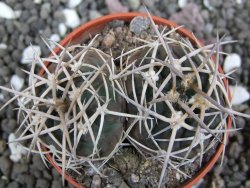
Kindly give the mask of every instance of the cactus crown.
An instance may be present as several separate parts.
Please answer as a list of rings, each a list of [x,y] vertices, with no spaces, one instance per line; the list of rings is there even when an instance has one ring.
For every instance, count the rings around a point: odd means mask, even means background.
[[[165,180],[167,168],[173,168],[185,176],[189,176],[182,171],[182,167],[199,158],[200,166],[204,155],[219,142],[226,144],[223,138],[229,130],[227,130],[227,116],[241,115],[246,116],[232,110],[228,96],[228,90],[223,81],[227,76],[218,71],[219,61],[219,46],[228,43],[217,39],[216,43],[201,47],[198,42],[194,45],[187,39],[178,34],[178,28],[163,28],[159,31],[151,17],[149,17],[154,33],[150,39],[136,38],[141,44],[135,48],[114,57],[93,46],[96,36],[86,45],[75,45],[64,47],[54,42],[61,50],[61,54],[55,54],[49,45],[45,40],[53,55],[47,58],[36,57],[29,73],[29,87],[20,92],[0,86],[0,88],[16,94],[3,108],[14,100],[18,99],[20,127],[17,131],[18,137],[15,142],[31,140],[28,151],[40,153],[42,158],[46,163],[45,153],[51,153],[57,165],[62,167],[63,172],[67,169],[77,170],[82,164],[91,166],[101,175],[101,167],[106,163],[125,145],[130,145],[146,158],[162,162],[162,172],[159,181],[159,186],[163,184]],[[38,75],[34,73],[36,63],[43,67],[45,75]],[[43,63],[47,61],[51,63],[47,68]],[[95,166],[96,161],[101,161],[101,165]],[[216,53],[216,62],[211,58]],[[46,147],[47,151],[41,149],[42,145]]]

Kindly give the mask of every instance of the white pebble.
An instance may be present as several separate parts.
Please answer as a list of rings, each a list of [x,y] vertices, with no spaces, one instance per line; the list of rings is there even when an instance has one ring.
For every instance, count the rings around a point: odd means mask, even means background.
[[[211,0],[203,0],[203,2],[204,6],[210,10],[213,10],[215,8],[211,6],[209,1]]]
[[[8,143],[8,145],[11,152],[10,159],[14,162],[18,162],[22,157],[23,154],[24,156],[27,152],[19,143],[15,142],[12,141],[15,141],[16,137],[15,137],[14,133],[11,133],[8,138],[9,145]]]
[[[74,28],[80,25],[80,19],[76,11],[77,10],[71,9],[65,9],[61,12],[63,12],[65,18],[65,22],[66,26],[71,27],[69,28]]]
[[[0,43],[0,49],[7,49],[7,45],[4,43]]]
[[[232,105],[238,105],[243,103],[250,99],[250,95],[246,88],[241,86],[229,86],[232,97],[232,102],[231,100]]]
[[[179,173],[177,171],[176,175],[176,179],[179,180],[180,180],[181,177]]]
[[[24,79],[20,77],[17,75],[13,75],[11,78],[10,82],[14,89],[18,91],[20,91],[24,85]]]
[[[57,42],[61,41],[60,40],[60,36],[57,34],[52,34],[50,38],[50,40]]]
[[[74,8],[79,5],[82,1],[83,0],[69,0],[68,3],[68,7],[70,8]]]
[[[233,70],[234,69],[239,68],[241,65],[241,58],[238,54],[234,53],[229,55],[225,58],[225,59],[223,67],[224,72],[227,73]]]
[[[95,10],[91,10],[89,13],[89,17],[91,21],[92,20],[102,16],[103,15],[99,12]]]
[[[140,4],[140,0],[128,0],[129,5],[133,10],[138,9],[141,3]]]
[[[184,8],[188,2],[187,0],[178,0],[178,5],[180,8]]]
[[[242,4],[244,2],[241,0],[236,0],[237,5],[238,4]]]
[[[11,7],[6,4],[2,2],[0,2],[0,17],[7,19],[15,19],[17,16]]]
[[[131,180],[134,184],[135,183],[139,182],[140,179],[139,176],[135,175],[136,174],[131,174]]]
[[[64,23],[60,23],[58,26],[58,28],[60,36],[65,36],[66,32],[67,32],[67,28]]]
[[[41,4],[42,2],[42,0],[34,0],[32,1],[36,4]]]
[[[39,46],[35,46],[34,45],[30,46],[27,46],[29,47],[25,48],[22,54],[22,56],[21,63],[23,64],[27,64],[33,62],[33,61],[35,57],[36,56],[40,56],[41,54],[41,48]]]

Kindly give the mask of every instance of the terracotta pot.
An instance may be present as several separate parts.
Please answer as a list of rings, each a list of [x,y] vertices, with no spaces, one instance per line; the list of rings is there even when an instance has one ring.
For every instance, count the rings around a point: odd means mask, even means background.
[[[134,17],[139,16],[147,16],[146,14],[138,13],[119,13],[117,14],[113,14],[105,16],[91,21],[82,25],[76,29],[64,38],[60,43],[63,47],[64,46],[70,43],[71,44],[76,44],[83,41],[87,39],[91,36],[93,36],[98,33],[104,28],[106,24],[113,20],[117,19],[125,21],[131,21]],[[211,169],[219,158],[223,150],[224,146],[222,143],[218,146],[216,151],[209,161],[201,168],[197,174],[183,185],[181,187],[187,188],[191,187],[200,181]],[[153,16],[153,19],[156,24],[161,25],[176,27],[178,27],[178,25],[168,20],[159,17]],[[178,33],[185,37],[189,38],[192,43],[196,44],[197,40],[194,37],[192,33],[183,28],[178,29]],[[70,176],[65,173],[65,179],[74,186],[78,188],[84,188],[78,183]],[[62,175],[62,169],[55,164],[50,154],[46,154],[47,158],[54,168]],[[232,119],[229,116],[228,120],[228,128],[231,128]],[[228,83],[226,79],[224,79],[224,84],[227,90],[228,86]],[[60,53],[60,48],[54,48],[55,53]],[[44,75],[44,71],[42,68],[39,73],[40,75]],[[223,73],[222,69],[219,65],[219,73]],[[229,92],[229,98],[231,101],[231,96]],[[225,136],[228,142],[228,135]],[[46,66],[50,65],[46,61]],[[198,42],[202,45],[200,41]],[[43,149],[46,150],[46,148]]]

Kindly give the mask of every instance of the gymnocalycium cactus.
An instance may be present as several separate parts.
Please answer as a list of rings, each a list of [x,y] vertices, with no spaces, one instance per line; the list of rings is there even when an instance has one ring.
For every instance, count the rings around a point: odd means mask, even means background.
[[[93,46],[96,36],[86,45],[79,44],[65,47],[55,43],[62,51],[56,55],[45,39],[44,41],[53,54],[47,58],[35,57],[30,72],[25,71],[29,76],[29,87],[20,92],[0,86],[0,89],[8,91],[16,95],[0,109],[2,109],[14,100],[18,100],[19,110],[20,127],[17,131],[18,138],[14,141],[19,142],[30,140],[28,151],[40,153],[42,160],[46,161],[44,154],[50,152],[58,166],[62,167],[64,173],[67,168],[76,171],[82,165],[89,165],[101,175],[100,168],[111,159],[123,146],[125,140],[141,154],[151,160],[158,160],[162,162],[162,172],[159,181],[159,187],[166,182],[167,168],[173,168],[185,176],[182,167],[198,159],[201,165],[204,154],[217,143],[226,141],[227,124],[227,120],[229,116],[233,119],[235,115],[249,116],[233,111],[231,107],[227,88],[222,80],[228,76],[218,71],[219,61],[219,46],[228,43],[217,39],[217,43],[201,47],[199,43],[193,44],[187,39],[178,34],[178,28],[164,28],[159,31],[149,15],[154,34],[148,39],[137,38],[139,46],[126,52],[122,51],[118,57],[114,57]],[[43,75],[38,75],[33,72],[37,63],[44,69]],[[97,167],[94,163],[98,161],[103,163]],[[44,62],[50,62],[49,67],[44,66]],[[215,64],[212,57],[216,53],[216,59]],[[46,147],[47,151],[42,150],[42,146]]]

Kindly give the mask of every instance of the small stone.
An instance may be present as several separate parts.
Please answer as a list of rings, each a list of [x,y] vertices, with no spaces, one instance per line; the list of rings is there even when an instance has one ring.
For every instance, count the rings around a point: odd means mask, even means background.
[[[43,171],[47,168],[46,167],[43,162],[40,156],[39,155],[35,155],[32,157],[32,161],[35,168],[41,171]]]
[[[0,18],[3,17],[1,18],[10,19],[15,19],[17,17],[13,9],[9,6],[3,2],[0,2],[0,11],[1,9],[0,14]]]
[[[129,188],[129,186],[123,181],[119,187],[120,188]]]
[[[68,7],[70,8],[74,8],[78,6],[80,3],[81,5],[82,0],[69,0],[68,3]]]
[[[53,180],[52,182],[52,184],[51,188],[59,188],[63,187],[61,179],[57,180]]]
[[[241,66],[241,58],[238,54],[234,53],[233,53],[229,55],[225,58],[225,59],[223,67],[224,72],[227,73],[233,70],[233,69],[240,68]]]
[[[17,123],[15,119],[4,119],[1,124],[1,127],[3,131],[10,134],[10,133],[14,132],[17,126]]]
[[[50,187],[50,184],[48,180],[42,179],[38,179],[36,183],[36,186],[34,187],[39,188],[43,188]]]
[[[0,140],[0,154],[1,154],[5,151],[6,145],[6,141],[1,139]]]
[[[188,1],[189,0],[178,0],[178,4],[179,8],[183,8],[187,5]]]
[[[35,56],[40,56],[41,54],[41,50],[40,46],[37,46],[33,45],[31,46],[27,46],[29,47],[25,48],[22,54],[21,64],[22,62],[22,64],[26,64],[30,63],[34,60]]]
[[[134,10],[138,9],[141,3],[140,0],[128,0],[128,3],[131,9]]]
[[[94,175],[93,180],[92,178],[91,188],[101,188],[101,179],[99,175]]]
[[[101,13],[95,10],[90,10],[89,12],[89,16],[90,20],[96,19],[97,18],[103,16]]]
[[[242,86],[229,86],[230,92],[231,90],[232,99],[231,101],[232,105],[238,105],[243,103],[249,100],[250,99],[250,95],[246,88]]]
[[[16,181],[12,181],[14,182],[9,183],[7,187],[8,188],[20,188],[20,186]]]
[[[136,174],[131,174],[131,181],[134,183],[138,183],[140,179],[139,176],[135,175]]]
[[[41,18],[46,19],[50,16],[51,8],[51,7],[50,3],[44,3],[41,8],[40,15]]]
[[[229,151],[229,156],[232,157],[232,160],[236,160],[239,156],[241,151],[242,151],[242,147],[236,142],[232,142],[234,143],[230,144]]]
[[[105,2],[108,8],[110,13],[121,12],[128,12],[128,7],[125,6],[121,4],[122,3],[118,0],[105,0]]]
[[[103,45],[107,48],[110,48],[115,41],[115,37],[114,34],[109,33],[104,37],[103,41]]]
[[[0,157],[0,169],[2,173],[6,176],[8,176],[11,171],[11,167],[12,163],[11,162],[8,158],[7,156],[4,156]]]
[[[23,88],[24,84],[24,79],[20,77],[17,75],[13,75],[11,78],[10,82],[14,89],[18,91],[19,91]]]
[[[145,18],[141,16],[136,16],[138,17],[133,18],[131,22],[130,23],[129,27],[131,32],[135,33],[136,35],[140,35],[142,32],[147,30],[150,26],[150,20],[147,18]]]
[[[65,24],[64,23],[60,23],[58,26],[58,28],[60,36],[65,36],[66,32],[67,32],[67,28]]]
[[[28,172],[28,165],[26,164],[18,163],[14,163],[12,171],[12,176],[11,174],[12,179],[16,179],[18,174],[22,174],[23,173]]]
[[[245,188],[250,188],[250,180],[247,180],[245,183]]]
[[[71,9],[65,9],[62,11],[65,18],[65,25],[71,28],[74,28],[80,25],[80,19],[76,11],[77,10]]]

